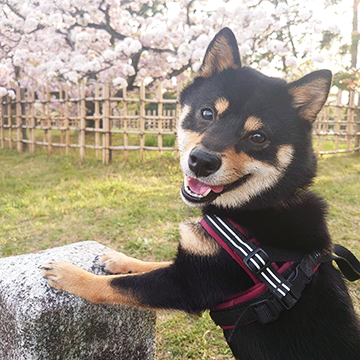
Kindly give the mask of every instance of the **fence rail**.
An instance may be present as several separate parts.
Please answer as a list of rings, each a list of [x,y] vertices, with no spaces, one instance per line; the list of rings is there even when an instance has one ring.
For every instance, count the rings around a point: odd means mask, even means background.
[[[175,92],[166,92],[160,82],[155,89],[148,89],[142,84],[138,90],[129,94],[125,87],[119,91],[106,84],[88,84],[84,82],[73,88],[61,85],[58,91],[49,91],[48,87],[36,92],[32,89],[16,88],[16,99],[5,97],[1,99],[0,114],[0,146],[12,149],[16,146],[17,150],[34,152],[36,148],[42,148],[50,154],[57,148],[62,153],[68,154],[71,148],[78,151],[82,160],[88,151],[94,151],[96,156],[106,163],[110,162],[115,152],[121,151],[127,161],[129,151],[138,150],[142,160],[146,150],[156,150],[160,157],[164,151],[173,151],[176,157],[179,153],[176,133],[180,111],[179,97],[180,93],[180,83]],[[348,153],[359,150],[360,130],[360,116],[359,95],[354,92],[344,92],[339,90],[337,94],[332,94],[314,124],[313,130],[314,138],[314,149],[318,155]]]

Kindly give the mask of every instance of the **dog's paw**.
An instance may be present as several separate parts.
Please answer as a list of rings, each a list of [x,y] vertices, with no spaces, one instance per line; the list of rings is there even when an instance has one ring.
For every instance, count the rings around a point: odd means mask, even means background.
[[[102,254],[97,257],[100,265],[104,270],[106,272],[110,274],[125,274],[134,272],[134,267],[132,266],[133,262],[133,259],[120,252],[110,251],[111,252],[106,252]]]
[[[66,291],[71,292],[71,288],[80,280],[81,275],[80,273],[84,271],[78,267],[68,262],[64,261],[50,261],[50,262],[43,264],[41,268],[44,277],[51,286],[57,289]]]

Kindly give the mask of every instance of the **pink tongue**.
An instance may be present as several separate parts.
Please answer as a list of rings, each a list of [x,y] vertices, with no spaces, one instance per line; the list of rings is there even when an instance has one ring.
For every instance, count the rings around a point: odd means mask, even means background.
[[[199,181],[199,180],[189,177],[188,176],[189,185],[190,189],[195,193],[199,195],[201,195],[203,194],[209,189],[216,193],[220,193],[223,189],[225,187],[221,186],[218,186],[208,185]]]

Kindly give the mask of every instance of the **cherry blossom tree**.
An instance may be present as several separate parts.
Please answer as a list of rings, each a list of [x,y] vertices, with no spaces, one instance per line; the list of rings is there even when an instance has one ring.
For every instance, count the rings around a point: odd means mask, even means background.
[[[322,20],[324,13],[315,13],[312,9],[314,2],[309,0],[217,0],[135,0],[0,0],[0,96],[4,95],[16,85],[27,86],[41,86],[47,83],[54,84],[59,81],[75,83],[84,78],[99,81],[111,81],[115,87],[128,86],[131,91],[143,79],[148,85],[159,79],[187,78],[199,68],[207,46],[216,32],[226,25],[236,34],[243,63],[261,69],[281,72],[296,71],[303,64],[320,64],[325,58],[318,50],[325,33],[335,38],[340,30],[334,25],[324,27]],[[324,9],[334,1],[325,0]]]

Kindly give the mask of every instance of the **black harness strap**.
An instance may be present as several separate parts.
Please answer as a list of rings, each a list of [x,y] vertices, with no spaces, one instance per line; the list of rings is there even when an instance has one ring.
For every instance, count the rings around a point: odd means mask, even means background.
[[[346,278],[350,281],[355,281],[360,279],[360,263],[356,257],[347,249],[339,244],[334,244],[334,252],[336,256],[333,255],[332,259],[336,262],[339,268]]]

